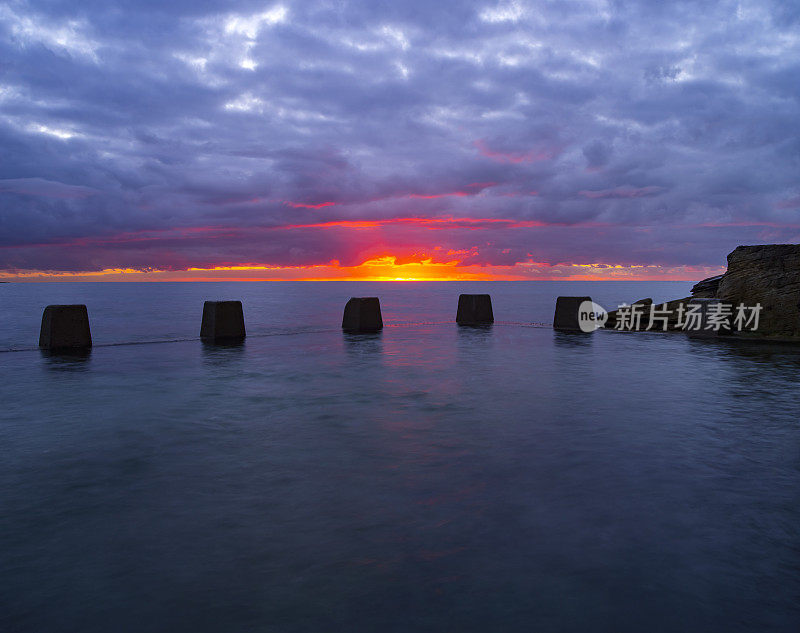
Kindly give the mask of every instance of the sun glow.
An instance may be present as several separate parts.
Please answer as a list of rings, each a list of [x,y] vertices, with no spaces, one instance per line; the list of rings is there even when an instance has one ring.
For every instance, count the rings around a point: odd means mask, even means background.
[[[580,281],[636,280],[645,281],[668,280],[693,281],[723,272],[724,269],[708,267],[674,267],[610,264],[587,264],[567,263],[554,265],[530,260],[507,266],[471,264],[460,259],[437,260],[428,255],[401,258],[388,254],[369,258],[357,265],[343,265],[335,259],[325,264],[301,266],[270,266],[253,263],[223,265],[208,267],[192,267],[185,270],[139,270],[131,268],[111,268],[98,271],[71,272],[51,271],[12,271],[0,272],[0,280],[22,282],[88,281],[113,282],[126,281],[167,282],[218,281],[371,281],[390,282],[447,281],[518,281],[547,280]]]
[[[472,273],[461,273],[455,270],[461,264],[459,260],[444,262],[435,262],[430,257],[417,261],[402,263],[397,263],[397,257],[388,255],[364,261],[358,268],[363,275],[362,280],[379,281],[442,281],[466,279],[484,279],[490,277]]]

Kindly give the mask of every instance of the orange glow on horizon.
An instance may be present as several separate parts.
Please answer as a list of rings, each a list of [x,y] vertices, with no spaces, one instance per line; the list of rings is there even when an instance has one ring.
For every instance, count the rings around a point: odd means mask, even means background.
[[[409,261],[403,261],[394,255],[382,255],[365,260],[360,265],[342,266],[336,259],[326,264],[305,266],[268,266],[256,264],[229,265],[173,271],[167,270],[142,271],[128,268],[81,272],[36,271],[0,272],[0,280],[24,282],[79,281],[152,281],[348,281],[587,281],[635,280],[640,281],[693,281],[724,272],[723,268],[701,267],[686,267],[664,268],[659,266],[595,264],[551,264],[529,261],[509,266],[464,264],[462,260],[436,261],[430,256],[419,256]]]

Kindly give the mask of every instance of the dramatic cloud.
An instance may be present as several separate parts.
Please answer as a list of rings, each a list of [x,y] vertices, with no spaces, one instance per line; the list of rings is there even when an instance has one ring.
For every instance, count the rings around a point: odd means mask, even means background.
[[[398,0],[394,2],[143,0],[136,3],[11,0],[0,7],[0,273],[9,278],[48,272],[73,273],[163,271],[193,279],[197,268],[233,277],[306,278],[365,276],[358,268],[385,272],[405,267],[419,277],[701,277],[723,265],[725,254],[741,243],[800,241],[800,11],[796,2],[624,2],[596,0],[558,2]]]

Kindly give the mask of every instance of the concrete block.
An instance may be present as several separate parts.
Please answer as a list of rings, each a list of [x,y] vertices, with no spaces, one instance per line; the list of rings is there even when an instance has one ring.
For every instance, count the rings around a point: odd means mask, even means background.
[[[716,298],[692,298],[686,305],[686,312],[683,317],[685,325],[684,330],[688,336],[695,338],[710,338],[732,334],[733,310],[732,304]]]
[[[209,343],[224,343],[235,342],[244,340],[246,335],[242,305],[242,301],[205,301],[203,309],[203,315],[200,335],[202,340]]]
[[[473,325],[492,324],[494,321],[490,294],[459,294],[457,314],[456,320],[459,325]]]
[[[85,305],[50,305],[45,308],[42,318],[39,341],[39,347],[45,349],[64,349],[91,348],[92,342],[87,309]]]
[[[348,332],[359,333],[376,332],[382,329],[383,325],[379,298],[375,297],[364,297],[356,298],[354,297],[349,299],[345,307],[342,322],[342,329]]]
[[[591,302],[591,298],[587,296],[576,297],[566,296],[558,296],[556,304],[553,326],[555,330],[571,332],[583,332],[580,326],[579,313],[579,307],[586,301]]]

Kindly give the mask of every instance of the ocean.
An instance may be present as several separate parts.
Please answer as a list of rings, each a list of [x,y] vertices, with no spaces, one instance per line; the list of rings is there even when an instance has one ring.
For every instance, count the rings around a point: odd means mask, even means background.
[[[657,302],[687,296],[691,282],[428,282],[374,283],[372,282],[0,284],[0,632],[421,631],[797,632],[800,618],[800,347],[690,339],[680,334],[558,334],[550,328],[557,295],[588,295],[607,308],[649,296]],[[88,355],[51,355],[36,350],[42,308],[57,303],[87,303],[95,346]],[[203,300],[242,299],[248,335],[244,345],[209,347],[198,340]],[[340,331],[343,306],[350,296],[380,296],[385,327],[381,334],[351,335]],[[458,293],[491,293],[496,324],[482,329],[454,324]]]

